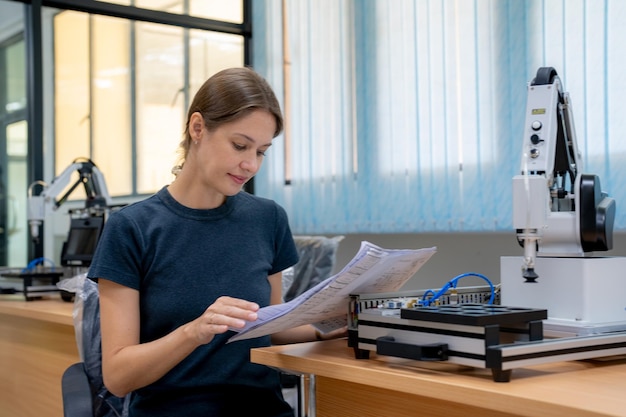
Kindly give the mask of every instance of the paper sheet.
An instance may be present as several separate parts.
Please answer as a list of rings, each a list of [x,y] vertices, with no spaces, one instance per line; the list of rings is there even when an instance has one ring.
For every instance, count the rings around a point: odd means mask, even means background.
[[[363,294],[398,291],[436,251],[436,247],[420,249],[384,249],[364,240],[359,251],[351,261],[337,274],[330,277],[287,303],[265,307],[259,310],[257,320],[249,323],[242,329],[232,329],[239,333],[229,339],[229,342],[268,335],[302,325],[313,324],[324,332],[346,325],[350,294]]]

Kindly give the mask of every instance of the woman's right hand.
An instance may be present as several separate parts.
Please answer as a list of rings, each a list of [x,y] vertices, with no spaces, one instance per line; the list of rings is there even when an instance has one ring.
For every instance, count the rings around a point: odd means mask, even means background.
[[[226,296],[222,296],[206,309],[202,315],[188,325],[187,329],[200,344],[205,344],[210,342],[216,334],[220,334],[225,332],[230,328],[240,329],[244,327],[247,322],[255,321],[257,318],[258,304],[244,300]]]

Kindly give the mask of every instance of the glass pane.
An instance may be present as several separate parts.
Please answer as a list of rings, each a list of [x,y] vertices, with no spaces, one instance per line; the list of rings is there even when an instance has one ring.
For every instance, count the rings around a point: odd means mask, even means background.
[[[190,10],[189,15],[198,17],[232,22],[235,23],[243,23],[243,4],[242,0],[230,0],[226,1],[222,0],[190,0]]]
[[[176,161],[176,151],[182,137],[184,110],[184,31],[180,28],[147,23],[137,23],[136,99],[137,103],[136,113],[137,119],[137,192],[142,193],[151,193],[172,181],[171,169]]]
[[[171,1],[165,0],[136,0],[134,5],[137,7],[148,9],[161,11],[178,14],[184,14],[183,3],[185,2],[182,0],[175,0]]]
[[[26,163],[27,143],[27,101],[26,78],[25,45],[23,33],[24,27],[24,5],[18,2],[0,0],[0,265],[21,268],[28,263],[29,231],[26,217],[27,175]],[[17,287],[22,285],[18,282]]]
[[[105,176],[109,193],[113,195],[127,195],[132,193],[132,140],[131,133],[129,47],[130,22],[126,20],[100,16],[90,16],[79,12],[65,11],[55,17],[55,142],[55,167],[57,175],[76,159],[85,157],[93,160]],[[80,187],[71,195],[71,199],[84,198],[84,191]]]
[[[54,98],[55,106],[55,175],[59,174],[78,157],[90,157],[91,153],[90,138],[90,94],[89,81],[90,77],[89,64],[89,16],[84,13],[66,11],[57,15],[54,20],[55,48],[54,52],[55,70],[55,94]],[[84,198],[84,192],[81,188],[76,191],[72,198]]]
[[[190,30],[190,91],[192,97],[206,79],[220,70],[229,67],[238,67],[244,65],[244,41],[243,36],[196,30]]]
[[[92,107],[92,160],[98,166],[105,176],[109,193],[113,195],[132,195],[132,169],[131,86],[130,51],[130,22],[123,19],[99,16],[92,16],[92,77],[91,81]]]
[[[26,105],[25,52],[25,47],[24,42],[18,42],[11,45],[6,48],[6,62],[7,66],[6,71],[6,102],[5,109],[7,113],[10,113],[25,109]]]
[[[28,263],[28,255],[29,233],[26,215],[27,207],[25,191],[28,187],[27,180],[27,165],[26,161],[27,149],[27,121],[20,121],[7,126],[6,132],[7,138],[7,165],[6,214],[6,224],[5,229],[7,236],[7,265],[13,267],[22,267]]]
[[[135,0],[134,6],[147,9],[161,11],[178,14],[188,14],[192,16],[235,23],[243,23],[243,0],[189,0],[189,11],[184,10],[184,0]],[[107,2],[111,3],[130,5],[132,1],[126,0],[116,0]]]

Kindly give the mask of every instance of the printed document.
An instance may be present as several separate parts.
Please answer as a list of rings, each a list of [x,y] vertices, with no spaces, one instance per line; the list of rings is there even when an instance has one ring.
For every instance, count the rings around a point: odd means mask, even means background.
[[[229,339],[229,342],[263,336],[307,324],[313,324],[323,332],[339,328],[347,324],[349,300],[351,294],[366,294],[398,291],[428,260],[436,251],[436,247],[420,249],[384,249],[364,240],[357,254],[339,273],[328,278],[289,302],[265,307],[259,310],[257,320],[249,323],[242,329],[231,329],[239,333]]]

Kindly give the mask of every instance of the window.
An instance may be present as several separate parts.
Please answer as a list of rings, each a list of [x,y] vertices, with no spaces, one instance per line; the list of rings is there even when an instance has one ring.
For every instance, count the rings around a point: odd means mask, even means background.
[[[249,16],[250,0],[175,0],[166,2],[158,0],[88,1],[62,0],[34,2],[19,0],[0,0],[0,150],[0,240],[0,263],[10,266],[21,266],[38,257],[58,258],[66,233],[67,211],[72,204],[50,216],[37,243],[31,242],[26,215],[26,192],[30,184],[50,181],[76,159],[87,157],[93,160],[105,174],[109,191],[121,203],[132,201],[156,190],[171,181],[171,168],[175,161],[177,147],[182,137],[184,115],[191,96],[205,79],[223,67],[250,64],[248,47],[251,37]],[[69,198],[80,200],[82,191],[79,187]]]
[[[599,174],[604,189],[621,204],[626,205],[626,188],[622,186],[626,159],[621,98],[626,82],[623,75],[626,65],[621,49],[626,37],[626,28],[620,23],[626,16],[626,3],[610,2],[599,8],[593,1],[565,2],[558,0],[528,1],[444,1],[378,0],[365,3],[351,0],[284,2],[284,10],[267,5],[265,22],[253,22],[284,42],[271,43],[254,61],[264,63],[257,68],[283,89],[288,112],[290,146],[284,154],[272,153],[257,177],[256,192],[286,206],[295,233],[384,233],[512,230],[511,179],[519,171],[527,85],[541,66],[555,66],[572,98],[579,145],[585,164],[585,172]],[[626,211],[617,214],[616,227],[626,228]],[[285,18],[284,30],[275,21]]]
[[[53,22],[54,31],[55,157],[55,170],[57,174],[78,157],[87,157],[93,160],[105,175],[111,196],[128,196],[153,193],[172,180],[171,169],[177,158],[176,150],[183,134],[185,114],[190,98],[204,81],[215,72],[226,67],[244,65],[244,35],[186,28],[175,25],[139,21],[68,10],[55,14]],[[241,2],[227,2],[218,7],[216,2],[202,2],[203,8],[196,7],[192,1],[191,13],[198,9],[209,15],[212,9],[217,16],[242,17]],[[167,12],[178,13],[182,11],[182,2],[167,2]],[[164,10],[166,3],[149,2],[155,9]],[[140,2],[136,2],[138,7],[145,6]]]

